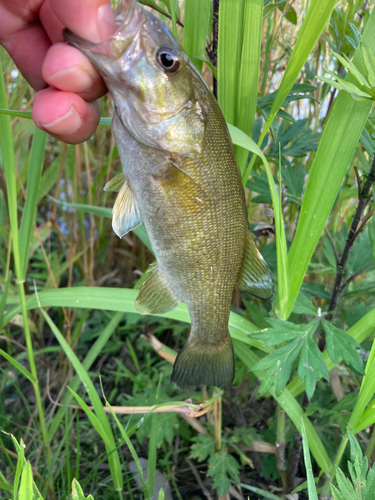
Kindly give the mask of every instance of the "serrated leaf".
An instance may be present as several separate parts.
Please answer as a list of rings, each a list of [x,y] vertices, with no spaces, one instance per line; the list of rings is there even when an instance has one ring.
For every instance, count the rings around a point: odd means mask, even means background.
[[[267,318],[267,322],[271,325],[271,328],[268,328],[259,332],[253,332],[248,335],[253,338],[265,341],[265,346],[279,345],[285,342],[292,340],[305,334],[306,332],[306,325],[299,325],[291,322],[279,320],[272,318]]]
[[[341,356],[345,363],[351,366],[359,373],[363,373],[363,363],[356,349],[360,345],[343,330],[335,327],[323,319],[321,323],[326,334],[327,351],[332,361],[337,364]]]
[[[317,316],[317,311],[310,300],[304,294],[300,292],[293,307],[292,312],[299,314],[306,314],[314,316]]]
[[[357,480],[361,483],[365,483],[368,470],[368,459],[364,456],[357,440],[350,430],[348,430],[348,435],[350,443],[350,458],[353,463],[356,475]]]
[[[336,478],[338,486],[339,489],[345,500],[353,499],[354,500],[356,497],[355,491],[352,484],[349,479],[345,477],[344,473],[341,470],[341,469],[336,466]]]
[[[375,486],[375,463],[368,473],[365,486],[364,485],[363,492],[363,500],[373,500],[374,496]]]
[[[197,458],[200,463],[213,455],[214,455],[215,451],[215,442],[213,436],[209,435],[201,434],[194,438],[195,443],[191,447],[191,451],[189,455],[190,458]]]
[[[337,53],[333,51],[332,52],[332,53],[340,62],[345,68],[347,68],[354,77],[361,85],[365,86],[369,86],[369,84],[366,79],[352,61],[351,61],[345,56],[343,57]]]
[[[295,340],[271,353],[266,356],[257,363],[255,365],[252,369],[252,371],[265,370],[265,372],[262,376],[261,380],[260,393],[263,394],[269,389],[271,385],[275,385],[277,394],[278,396],[285,387],[291,374],[292,366],[302,347],[302,342],[300,338],[296,338]]]
[[[361,47],[362,55],[367,73],[367,76],[371,87],[375,87],[375,57],[371,50],[363,43],[362,42]]]
[[[240,466],[236,459],[223,449],[213,455],[209,460],[209,466],[207,476],[213,477],[213,486],[217,491],[219,497],[225,495],[229,490],[232,479],[235,483],[239,483],[239,470]]]
[[[298,378],[300,379],[305,378],[306,394],[310,400],[315,390],[316,382],[320,377],[319,372],[327,380],[329,380],[329,374],[322,355],[313,338],[313,331],[311,331],[303,343],[298,366]]]
[[[361,35],[357,27],[352,22],[348,22],[348,25],[351,31],[355,41],[357,44],[358,45],[360,43],[361,39]]]
[[[330,487],[332,495],[334,500],[346,500],[340,492],[336,487],[335,485],[331,484],[330,483]]]

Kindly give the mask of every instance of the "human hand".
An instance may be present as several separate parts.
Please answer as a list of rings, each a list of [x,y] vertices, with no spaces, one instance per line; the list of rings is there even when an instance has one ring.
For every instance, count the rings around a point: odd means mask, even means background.
[[[36,91],[33,104],[32,117],[37,126],[58,139],[71,144],[76,144],[88,139],[94,132],[99,122],[100,116],[99,107],[95,101],[107,92],[102,78],[84,55],[76,49],[63,43],[62,30],[65,26],[81,37],[94,43],[104,41],[115,29],[114,18],[108,0],[0,0],[0,44],[4,46],[21,72]]]

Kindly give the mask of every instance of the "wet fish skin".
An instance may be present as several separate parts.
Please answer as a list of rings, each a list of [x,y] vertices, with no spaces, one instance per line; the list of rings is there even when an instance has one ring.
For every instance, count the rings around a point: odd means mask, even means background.
[[[144,221],[157,262],[138,294],[135,306],[143,314],[157,314],[166,312],[182,301],[186,303],[191,319],[191,334],[175,362],[172,380],[182,389],[193,389],[205,385],[223,387],[232,382],[234,366],[232,345],[228,330],[229,313],[233,290],[236,286],[262,298],[269,298],[273,292],[272,277],[249,232],[244,194],[234,151],[224,119],[214,97],[201,76],[163,23],[142,8],[133,0],[125,0],[116,11],[117,31],[103,44],[91,44],[80,39],[70,32],[65,34],[67,41],[85,53],[102,75],[114,100],[115,108],[113,127],[124,175],[109,183],[107,189],[123,184],[116,200],[113,213],[113,228],[120,237]],[[178,67],[174,73],[161,65],[161,54],[172,60]]]

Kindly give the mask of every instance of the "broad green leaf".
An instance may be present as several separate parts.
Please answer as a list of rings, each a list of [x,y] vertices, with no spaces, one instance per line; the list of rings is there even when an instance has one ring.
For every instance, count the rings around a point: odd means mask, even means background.
[[[209,460],[208,476],[213,478],[213,487],[216,489],[219,496],[225,495],[228,491],[232,480],[237,484],[239,481],[239,464],[235,458],[223,449],[211,456]]]
[[[210,26],[212,19],[212,4],[211,0],[185,0],[185,12],[183,38],[183,46],[186,53],[201,73],[202,69],[202,59],[205,54],[205,48],[210,30]]]
[[[71,494],[72,500],[94,500],[94,499],[91,494],[90,496],[89,494],[86,498],[83,492],[82,488],[76,479],[74,478],[72,482],[72,490]]]
[[[221,0],[219,4],[219,21],[217,73],[218,71],[218,102],[225,119],[230,124],[235,124],[236,107],[236,102],[243,36],[244,24],[244,8],[245,0]]]
[[[329,117],[311,168],[301,209],[295,236],[288,255],[288,261],[289,295],[280,312],[281,317],[285,319],[289,316],[295,301],[313,253],[321,235],[352,157],[371,108],[371,101],[358,102],[352,99],[348,94],[341,92],[336,100]],[[362,38],[372,51],[375,49],[375,9],[369,18]],[[353,61],[361,69],[361,56],[357,51]],[[351,82],[353,77],[348,75],[347,80]],[[320,3],[325,6],[328,2]]]
[[[33,498],[33,487],[32,470],[31,465],[28,460],[23,467],[22,472],[19,491],[17,499],[22,500],[29,500]]]
[[[241,56],[239,68],[236,108],[236,112],[234,125],[251,137],[253,128],[257,102],[261,46],[262,30],[263,4],[263,0],[247,0],[244,5],[243,20],[243,32]],[[249,154],[247,149],[241,149],[237,148],[237,156],[239,167],[242,172],[246,164]]]
[[[361,48],[362,52],[362,56],[364,61],[365,66],[370,85],[371,87],[375,87],[375,57],[371,50],[367,48],[365,43],[362,43]]]

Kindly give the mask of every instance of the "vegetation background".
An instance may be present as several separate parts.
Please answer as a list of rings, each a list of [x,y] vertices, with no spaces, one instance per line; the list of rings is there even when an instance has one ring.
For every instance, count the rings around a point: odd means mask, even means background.
[[[101,99],[102,123],[91,140],[77,147],[59,143],[34,127],[30,119],[33,93],[3,49],[0,54],[4,78],[0,82],[0,319],[0,499],[23,498],[76,499],[149,498],[163,498],[290,498],[375,499],[375,408],[374,403],[375,383],[375,220],[374,216],[375,144],[375,18],[373,0],[219,0],[146,0],[142,2],[169,25],[216,94],[234,141],[247,198],[250,227],[274,275],[276,294],[267,303],[235,291],[229,326],[237,359],[233,386],[222,392],[209,388],[193,394],[179,391],[169,383],[173,359],[189,332],[189,317],[183,304],[163,317],[141,317],[134,311],[134,299],[153,256],[143,226],[119,240],[112,230],[110,218],[115,195],[102,191],[106,182],[122,170],[109,124],[113,107],[109,97]]]

